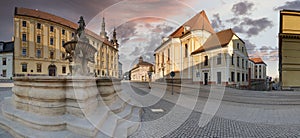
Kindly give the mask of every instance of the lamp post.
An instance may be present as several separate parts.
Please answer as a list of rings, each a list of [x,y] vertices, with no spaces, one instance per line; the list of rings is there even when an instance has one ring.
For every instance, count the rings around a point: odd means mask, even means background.
[[[149,80],[149,89],[151,89],[151,85],[150,87],[152,73],[153,71],[152,66],[150,66],[147,72],[148,72]]]
[[[172,82],[172,96],[174,94],[173,89],[173,82],[174,84],[173,79],[175,75],[175,72],[173,70],[170,74],[171,78],[172,77],[171,81],[172,80],[171,84]]]

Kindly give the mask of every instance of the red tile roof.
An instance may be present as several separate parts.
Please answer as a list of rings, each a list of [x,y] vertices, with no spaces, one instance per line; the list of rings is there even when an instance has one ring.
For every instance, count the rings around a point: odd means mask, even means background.
[[[187,26],[191,28],[188,30],[205,30],[211,33],[215,33],[214,29],[212,27],[206,14],[204,10],[202,11],[201,12],[197,14],[189,20],[186,22],[170,35],[170,37],[181,37],[183,35],[184,31],[184,27]]]
[[[250,58],[249,60],[256,64],[265,64],[265,62],[260,58]]]
[[[72,29],[77,29],[78,27],[78,25],[77,24],[73,22],[58,16],[48,13],[38,10],[31,9],[19,7],[16,7],[15,10],[15,16],[27,16],[29,17],[41,19],[56,23],[64,26],[69,27]],[[110,46],[114,48],[112,44],[108,41],[105,38],[105,40],[95,33],[87,29],[85,29],[85,32],[89,35],[95,38],[100,40],[105,43],[105,44]]]
[[[220,47],[224,47],[228,45],[232,39],[233,35],[235,35],[235,34],[232,29],[226,29],[228,30],[224,30],[217,33],[212,34],[206,41],[203,45],[204,46],[202,46],[190,54],[194,55],[192,54],[197,54],[205,51],[206,50],[214,49]]]

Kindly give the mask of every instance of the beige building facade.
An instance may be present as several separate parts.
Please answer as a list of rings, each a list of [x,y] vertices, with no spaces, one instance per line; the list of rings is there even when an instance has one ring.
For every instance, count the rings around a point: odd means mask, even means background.
[[[195,77],[194,82],[199,82],[204,85],[226,85],[248,86],[248,55],[246,47],[244,41],[237,36],[235,32],[231,29],[227,29],[216,33],[210,36],[204,44],[198,49],[193,52],[192,55],[196,64],[194,64],[194,68],[196,76]]]
[[[266,79],[267,77],[266,72],[267,68],[267,64],[260,58],[250,58],[249,61],[249,68],[251,73],[250,76],[251,74],[250,78],[253,79]]]
[[[139,59],[139,63],[134,66],[130,71],[130,75],[131,75],[130,77],[132,81],[148,81],[150,80],[150,76],[149,76],[148,72],[153,70],[153,64],[143,61],[143,59],[141,56]]]
[[[230,29],[225,30],[215,33],[204,11],[201,11],[181,26],[167,38],[164,38],[162,43],[155,51],[155,79],[157,80],[166,78],[170,78],[170,72],[175,71],[175,79],[180,79],[185,82],[192,82],[207,85],[211,84],[228,85],[248,85],[248,54],[243,40],[241,39]]]
[[[290,89],[299,88],[300,86],[300,62],[299,64],[300,56],[299,52],[300,50],[300,46],[299,48],[300,42],[300,11],[285,10],[281,10],[283,11],[280,11],[280,18],[279,39],[279,78],[281,85],[282,89]]]
[[[193,79],[193,71],[191,67],[194,63],[191,53],[202,45],[203,45],[206,40],[210,35],[214,33],[214,31],[204,11],[197,14],[189,20],[182,25],[174,32],[167,38],[164,38],[162,43],[155,51],[155,79],[170,78],[170,72],[174,71],[176,73],[175,78],[185,79],[189,80]]]
[[[43,75],[44,76],[60,76],[70,74],[68,62],[65,58],[67,56],[65,51],[63,45],[74,37],[75,31],[78,27],[77,24],[65,19],[42,11],[23,8],[15,8],[14,21],[14,75],[17,76],[24,76],[28,75],[37,76]],[[103,18],[102,29],[99,35],[91,31],[86,29],[86,35],[90,42],[98,51],[95,57],[95,63],[89,63],[89,71],[100,76],[105,76],[118,77],[118,44],[116,38],[116,33],[114,29],[113,38],[109,41],[105,31],[105,24]]]

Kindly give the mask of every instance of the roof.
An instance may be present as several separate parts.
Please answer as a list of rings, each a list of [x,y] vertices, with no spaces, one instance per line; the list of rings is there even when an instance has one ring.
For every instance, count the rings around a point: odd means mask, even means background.
[[[205,30],[211,33],[215,33],[215,32],[209,21],[209,20],[204,10],[203,10],[197,14],[182,25],[171,34],[170,37],[180,37],[185,33],[184,31],[184,27],[186,26],[190,27],[189,31],[196,30]]]
[[[139,68],[141,66],[150,66],[148,67],[152,66],[150,67],[154,66],[154,65],[148,62],[146,62],[142,60],[140,60],[139,63],[134,66],[131,70],[133,70]]]
[[[249,60],[256,64],[265,64],[266,66],[266,63],[260,58],[250,58]]]
[[[205,51],[206,50],[214,49],[219,47],[221,47],[219,46],[224,47],[228,45],[232,39],[233,35],[235,35],[234,31],[231,29],[226,29],[228,30],[224,30],[217,33],[215,33],[209,37],[203,45],[204,46],[202,46],[190,54],[194,55],[192,54],[197,54]]]
[[[43,11],[31,9],[19,7],[16,7],[15,10],[15,16],[27,16],[29,17],[41,19],[56,23],[64,26],[69,27],[76,30],[78,28],[78,24],[77,24],[73,22],[58,16],[48,13],[47,13]],[[113,47],[114,48],[112,44],[106,39],[101,38],[99,35],[91,31],[92,30],[85,29],[85,32],[89,35],[99,40],[100,40],[106,44]]]
[[[0,51],[0,53],[9,52],[13,52],[14,50],[14,41],[10,41],[12,42],[0,42],[1,43],[3,43],[3,51]]]

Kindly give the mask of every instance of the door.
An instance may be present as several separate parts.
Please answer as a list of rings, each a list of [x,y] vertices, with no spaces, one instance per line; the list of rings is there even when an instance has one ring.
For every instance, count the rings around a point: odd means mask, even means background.
[[[50,76],[56,76],[56,66],[54,65],[49,65],[48,70],[49,77]]]
[[[221,72],[217,72],[217,84],[221,84]]]
[[[208,73],[204,73],[204,85],[208,85]]]

